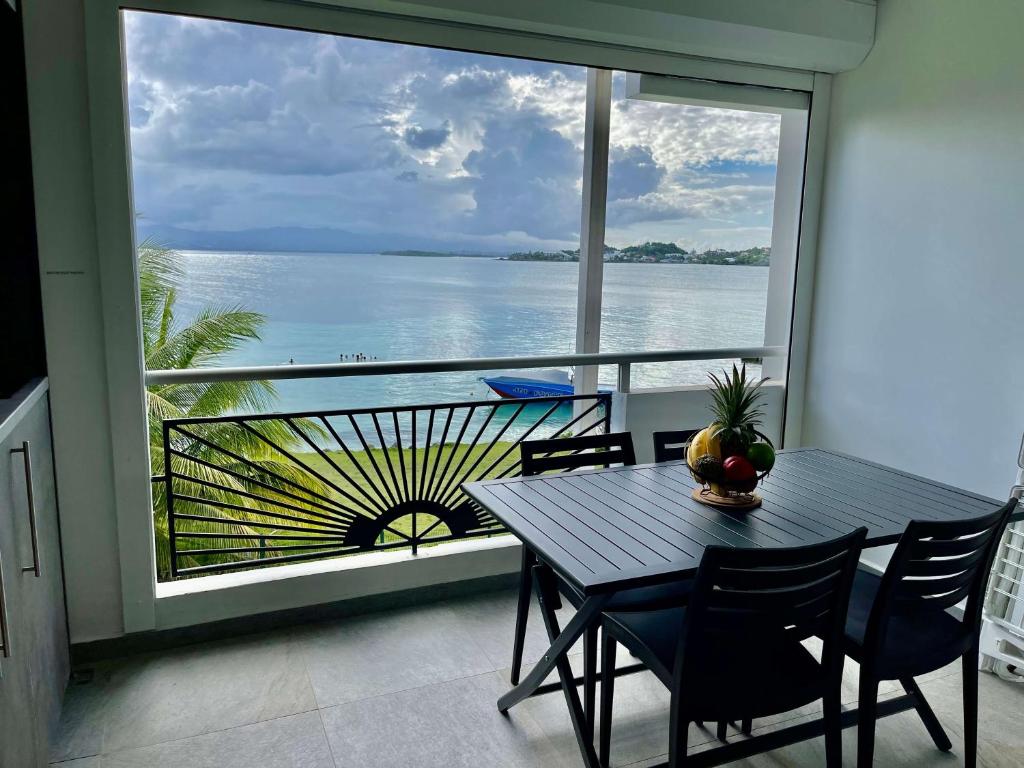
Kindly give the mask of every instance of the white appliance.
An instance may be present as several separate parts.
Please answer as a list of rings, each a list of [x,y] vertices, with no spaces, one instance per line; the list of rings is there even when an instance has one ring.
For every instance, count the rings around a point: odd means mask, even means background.
[[[1017,522],[1009,526],[1002,540],[995,559],[988,592],[981,636],[982,666],[1016,682],[1024,682],[1024,522]],[[1016,484],[1011,491],[1012,498],[1024,498],[1024,440],[1022,440],[1018,461],[1018,472]]]

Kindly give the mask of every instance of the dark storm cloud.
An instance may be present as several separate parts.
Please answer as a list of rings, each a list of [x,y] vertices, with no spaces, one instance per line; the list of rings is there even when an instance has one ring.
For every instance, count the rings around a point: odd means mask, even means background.
[[[523,231],[542,238],[571,239],[579,229],[580,197],[577,187],[582,173],[582,155],[579,148],[559,133],[546,126],[543,116],[534,114],[525,114],[512,119],[505,117],[488,121],[485,125],[481,149],[470,151],[462,165],[472,178],[472,193],[476,206],[469,218],[474,230],[480,232]]]
[[[637,198],[656,190],[664,177],[667,169],[657,163],[650,147],[634,145],[627,147],[614,147],[611,152],[609,168],[608,189],[608,199],[612,201],[624,199]]]
[[[160,14],[125,12],[129,110],[136,209],[150,222],[170,228],[233,231],[271,227],[307,228],[330,227],[379,238],[384,249],[394,237],[419,237],[492,247],[575,247],[579,231],[585,72],[582,68]],[[610,158],[609,226],[709,216],[741,205],[747,193],[737,188],[764,180],[740,177],[745,169],[712,163],[717,156],[745,157],[715,149],[695,158],[682,154],[681,126],[698,125],[693,114],[684,125],[670,115],[630,109],[627,103],[614,115],[620,131]],[[738,129],[710,132],[716,123],[707,117],[699,136],[730,142]],[[702,196],[685,191],[714,186]]]
[[[402,134],[406,144],[413,149],[426,150],[439,148],[446,142],[451,133],[451,125],[448,120],[443,125],[437,128],[426,128],[416,125],[407,127]]]

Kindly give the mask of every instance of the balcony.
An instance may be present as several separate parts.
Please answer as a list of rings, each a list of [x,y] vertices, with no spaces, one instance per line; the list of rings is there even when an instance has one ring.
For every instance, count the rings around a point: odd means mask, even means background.
[[[322,768],[350,766],[517,766],[579,766],[580,756],[560,692],[529,699],[502,717],[494,701],[506,690],[516,598],[513,591],[502,590],[433,601],[417,600],[358,615],[324,617],[321,621],[88,664],[92,679],[70,685],[52,759],[65,768],[154,768],[179,764],[242,768],[257,764],[273,768]],[[892,768],[960,764],[962,718],[959,668],[955,664],[918,680],[953,740],[953,757],[939,754],[914,711],[883,719],[879,722],[875,764]],[[612,766],[651,766],[663,761],[667,749],[668,697],[663,686],[647,673],[621,678],[616,703]],[[979,766],[1013,766],[1024,762],[1024,744],[1017,712],[1020,690],[994,676],[982,674]],[[822,739],[816,739],[733,765],[823,766]],[[547,646],[539,614],[531,617],[525,660],[532,663]],[[753,723],[756,735],[811,714],[810,710]],[[846,662],[844,706],[856,702],[856,664]],[[714,733],[690,727],[695,751],[716,743]],[[846,765],[854,765],[855,729],[845,731]],[[763,661],[752,648],[750,657],[736,660],[755,673]],[[882,700],[896,694],[895,684],[882,688]],[[745,738],[730,727],[729,741]]]
[[[730,349],[378,363],[360,363],[227,369],[160,370],[147,372],[147,383],[158,398],[162,385],[201,386],[215,382],[406,376],[461,371],[470,380],[479,373],[557,366],[616,366],[617,384],[594,394],[547,395],[432,404],[291,413],[239,414],[163,419],[149,428],[162,437],[152,448],[157,574],[161,581],[253,570],[372,553],[405,551],[414,556],[423,548],[498,536],[504,532],[499,523],[462,494],[463,483],[519,475],[519,449],[523,441],[626,431],[651,432],[653,425],[681,420],[699,428],[707,395],[704,388],[632,391],[630,380],[632,365],[683,361],[766,360],[778,367],[786,351],[778,346]],[[766,387],[767,429],[777,439],[781,433],[781,387]],[[644,461],[654,458],[645,440],[640,449]]]
[[[596,765],[570,681],[596,649],[587,630],[609,597],[684,571],[666,539],[600,530],[612,547],[575,550],[595,566],[576,615],[563,591],[562,635],[550,655],[552,614],[532,604],[525,663],[549,675],[510,690],[519,567],[544,550],[462,484],[517,475],[520,443],[531,438],[630,431],[641,463],[652,461],[651,432],[708,424],[705,370],[742,359],[764,362],[764,432],[787,449],[821,448],[986,503],[1024,488],[1022,311],[1020,3],[947,0],[783,0],[773,3],[402,0],[8,0],[0,4],[5,119],[4,254],[0,285],[0,768],[559,766]],[[978,765],[1024,766],[1024,523],[1016,522],[999,546],[982,621]],[[943,756],[895,683],[882,683],[874,766],[952,766],[970,762],[962,701],[971,672],[952,665],[917,678],[954,746]],[[669,752],[669,694],[649,671],[618,682],[610,764],[652,768]],[[859,480],[827,485],[828,466],[797,476],[830,491],[819,519],[805,517],[807,496],[783,487],[760,510],[818,535],[882,517]],[[812,708],[728,726],[730,746],[793,726],[809,738],[733,764],[821,766],[826,758]],[[573,536],[627,518],[640,527],[680,500],[665,493],[641,510],[607,479],[590,503],[563,491]],[[475,378],[490,371],[576,366],[574,394],[532,402],[490,400]],[[288,380],[275,398],[183,399],[152,420],[146,392],[171,383]],[[182,253],[187,280],[157,296],[139,268],[146,242]],[[150,353],[186,323],[221,315],[262,316],[201,342]],[[544,566],[535,583],[547,607],[554,573],[572,590],[585,568]],[[859,717],[857,665],[845,661],[843,726]],[[687,733],[699,765],[722,741],[709,722]],[[734,665],[753,679],[774,662],[753,646]],[[860,559],[865,571],[886,568],[892,530]],[[893,504],[941,522],[932,493]],[[535,684],[547,690],[500,714],[494,704]],[[856,766],[856,728],[845,727],[843,764]],[[642,480],[659,473],[690,476],[670,464],[634,469]],[[743,539],[748,518],[711,522]],[[402,382],[386,392],[345,377]],[[627,574],[609,590],[605,562]],[[648,377],[641,366],[688,360]],[[926,556],[924,569],[943,570],[949,558]]]

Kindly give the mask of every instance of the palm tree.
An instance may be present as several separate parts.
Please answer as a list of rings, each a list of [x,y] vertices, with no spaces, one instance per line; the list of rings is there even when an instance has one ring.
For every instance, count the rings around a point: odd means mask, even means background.
[[[265,316],[236,306],[206,308],[183,325],[175,319],[176,286],[181,276],[179,253],[148,240],[139,247],[138,256],[144,358],[146,370],[190,368],[208,366],[246,342],[257,340]],[[208,383],[176,383],[156,385],[146,388],[151,466],[154,475],[164,474],[163,420],[175,418],[213,416],[243,412],[266,413],[277,397],[274,386],[269,381],[229,381]],[[230,423],[214,423],[203,427],[203,438],[277,474],[309,484],[309,478],[279,457],[267,444],[254,435]],[[171,569],[164,483],[155,483],[153,493],[158,573],[164,579]],[[249,486],[235,476],[178,456],[172,456],[172,471],[214,483],[226,489],[248,490]],[[244,475],[253,469],[225,458],[225,454],[199,441],[187,441],[176,450]],[[294,444],[297,436],[280,420],[261,421],[260,432],[279,446]],[[193,483],[177,486],[181,492],[238,504],[239,498],[229,491]],[[257,513],[231,513],[239,521],[232,533],[251,533],[255,542],[260,535],[244,523],[261,520]],[[199,524],[191,529],[224,532],[224,527]],[[253,510],[261,507],[250,499],[246,505]],[[218,546],[217,540],[207,540],[207,546]]]

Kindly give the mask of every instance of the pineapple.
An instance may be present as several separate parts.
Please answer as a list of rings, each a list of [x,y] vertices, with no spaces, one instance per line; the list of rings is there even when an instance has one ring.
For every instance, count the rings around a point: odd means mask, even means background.
[[[731,374],[724,370],[722,379],[714,374],[708,374],[713,384],[711,391],[713,400],[712,411],[715,420],[708,428],[721,445],[722,458],[736,455],[745,455],[750,445],[760,439],[771,444],[770,440],[758,430],[764,413],[759,406],[761,395],[760,388],[767,379],[747,381],[745,365],[739,370],[734,363]]]

